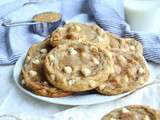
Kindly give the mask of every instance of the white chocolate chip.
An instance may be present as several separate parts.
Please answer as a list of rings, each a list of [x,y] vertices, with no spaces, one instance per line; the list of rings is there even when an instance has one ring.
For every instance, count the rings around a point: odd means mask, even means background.
[[[46,54],[48,52],[47,49],[43,48],[45,49],[41,49],[40,51],[42,54]]]
[[[55,77],[56,78],[54,74],[51,74],[50,77],[51,77],[51,81],[55,81]]]
[[[103,42],[105,40],[101,37],[97,36],[96,39],[97,42]]]
[[[55,61],[55,57],[53,55],[49,55],[49,59],[52,63],[53,62]]]
[[[21,80],[21,84],[24,85],[25,83],[25,81],[23,80]]]
[[[125,52],[127,50],[125,48],[121,48],[121,50]]]
[[[92,80],[89,81],[89,86],[91,87],[95,87],[96,86],[96,82]]]
[[[84,66],[81,70],[81,72],[85,77],[90,75],[91,74],[91,70],[85,67]]]
[[[146,71],[142,68],[139,68],[138,73],[140,74],[144,74],[145,72]]]
[[[68,81],[68,83],[70,86],[74,84],[75,82],[75,80],[72,80],[72,79]]]
[[[111,74],[115,73],[115,69],[112,67],[110,67],[110,70]]]
[[[106,86],[107,85],[103,84],[99,86],[99,90],[103,90]]]
[[[70,55],[74,55],[78,53],[77,52],[74,48],[69,48],[69,53]]]
[[[83,58],[87,58],[88,56],[89,55],[85,52],[81,52],[80,54]]]
[[[44,85],[48,85],[48,84],[45,80],[43,83]]]
[[[103,32],[104,33],[103,29],[101,29],[101,28],[97,26],[96,32],[97,30],[98,35],[102,36]]]
[[[37,72],[33,70],[30,70],[29,73],[31,76],[32,77],[36,76],[37,74]]]
[[[117,120],[114,118],[110,118],[110,120]]]
[[[152,120],[148,117],[150,116],[144,115],[146,116],[142,119],[145,120]]]
[[[31,58],[29,57],[31,56],[27,56],[26,59],[27,62],[29,62]]]
[[[122,108],[122,113],[129,113],[130,111],[126,108]]]
[[[114,69],[116,74],[120,74],[122,70],[120,66],[119,65],[115,65],[113,69]]]
[[[130,50],[134,51],[135,50],[135,46],[130,46]]]
[[[124,82],[127,83],[128,83],[129,80],[127,75],[125,75],[124,78]]]
[[[119,54],[118,59],[122,65],[124,65],[128,62],[127,61],[124,56],[120,55]]]
[[[144,79],[140,78],[138,79],[138,83],[143,84],[144,84],[145,80],[144,82]]]
[[[32,63],[37,65],[41,62],[37,59],[35,60],[33,60]]]
[[[68,66],[64,67],[65,74],[66,73],[70,74],[72,72],[72,68],[69,66]]]
[[[93,62],[98,65],[99,64],[99,60],[98,59],[94,57],[93,59],[92,57]]]
[[[109,52],[107,53],[110,58],[112,58],[112,54],[113,56],[112,52]]]

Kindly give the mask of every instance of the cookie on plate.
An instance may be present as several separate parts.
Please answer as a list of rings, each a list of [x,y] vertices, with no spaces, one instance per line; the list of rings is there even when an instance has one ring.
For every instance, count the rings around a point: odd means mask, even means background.
[[[60,97],[67,96],[71,94],[71,92],[66,92],[55,87],[49,83],[48,82],[45,77],[43,70],[43,65],[44,59],[49,51],[53,48],[52,47],[49,43],[49,41],[48,39],[36,44],[32,45],[32,46],[29,50],[25,59],[23,68],[22,69],[21,79],[23,79],[20,81],[22,86],[27,89],[33,92],[38,95],[42,96],[53,97]]]
[[[75,91],[73,92],[85,91],[93,89],[97,87],[105,81],[111,72],[112,64],[111,58],[109,53],[102,49],[98,47],[91,44],[79,42],[67,42],[69,43],[59,45],[52,50],[52,51],[47,54],[45,61],[45,68],[46,72],[45,73],[50,83],[57,87],[58,88],[68,91]]]
[[[139,105],[131,105],[129,106],[128,106],[121,108],[116,109],[112,111],[103,117],[101,120],[160,120],[160,112],[147,106]]]
[[[106,33],[109,39],[109,45],[105,47],[108,49],[116,49],[114,48],[118,49],[117,48],[121,50],[126,52],[130,52],[143,55],[143,48],[142,44],[135,39],[133,38],[121,38],[111,33],[107,32]]]
[[[65,41],[70,41],[91,42],[96,44],[97,45],[104,46],[108,46],[109,44],[109,39],[107,35],[104,30],[95,24],[91,24],[75,23],[69,23],[67,24],[62,27],[59,27],[55,32],[54,31],[50,37],[50,41],[53,47],[54,46],[55,46],[64,42]]]
[[[142,85],[148,80],[149,76],[149,71],[146,63],[143,57],[139,54],[129,53],[121,51],[118,49],[113,49],[115,50],[111,50],[113,63],[113,70],[108,79],[108,80],[101,85],[97,88],[97,91],[105,95],[114,95],[124,93],[133,90]]]
[[[122,50],[127,52],[131,52],[136,53],[143,54],[143,48],[140,42],[139,42],[133,38],[121,38],[109,32],[105,31],[101,28],[95,24],[91,24],[75,23],[69,23],[63,26],[64,27],[60,27],[55,31],[54,31],[50,37],[50,41],[53,47],[57,45],[65,42],[69,40],[74,41],[72,40],[90,42],[93,44],[99,45],[100,47],[104,47],[108,49],[118,48]]]

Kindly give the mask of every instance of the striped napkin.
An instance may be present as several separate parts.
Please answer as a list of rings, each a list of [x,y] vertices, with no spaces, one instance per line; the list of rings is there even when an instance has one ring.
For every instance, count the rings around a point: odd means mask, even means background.
[[[140,41],[143,45],[144,49],[144,57],[149,61],[155,62],[156,63],[160,63],[160,34],[156,33],[148,33],[135,31],[131,31],[130,26],[126,23],[124,13],[124,0],[90,0],[89,2],[89,6],[91,10],[91,12],[95,19],[96,23],[106,30],[118,35],[121,37],[131,37],[135,38]]]
[[[91,21],[94,21],[106,30],[118,35],[121,37],[131,37],[135,38],[140,41],[143,45],[144,49],[144,55],[147,60],[150,61],[157,63],[160,63],[160,34],[156,33],[148,33],[135,31],[131,31],[130,26],[126,23],[125,19],[124,10],[124,0],[71,0],[50,0],[53,4],[52,8],[54,9],[58,9],[62,12],[64,20],[69,20],[69,19],[82,13],[85,13],[94,17]],[[15,41],[8,39],[8,34],[9,30],[4,28],[0,25],[0,38],[1,36],[0,43],[0,64],[14,64],[16,61],[22,54],[31,44],[35,43],[35,41],[31,40],[21,41],[18,39]],[[24,1],[26,2],[27,0],[18,0],[13,3],[4,6],[0,6],[0,17],[5,16],[5,14],[7,10],[7,14],[12,11],[15,11],[16,8],[21,7],[24,5]],[[31,15],[35,9],[37,9],[36,4],[35,7],[33,6],[32,12],[30,12]],[[23,12],[23,16],[26,17],[29,13],[28,13]],[[49,8],[49,4],[48,7],[43,9],[45,9]],[[0,19],[0,23],[1,22],[1,18]],[[41,6],[40,9],[42,9]]]

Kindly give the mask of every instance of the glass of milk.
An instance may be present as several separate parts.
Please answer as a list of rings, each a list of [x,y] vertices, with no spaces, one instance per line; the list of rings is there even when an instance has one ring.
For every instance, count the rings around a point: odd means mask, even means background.
[[[126,20],[131,27],[131,28],[133,31],[137,31],[154,32],[158,32],[160,28],[160,23],[159,25],[160,17],[160,0],[126,0],[125,3],[125,10]]]

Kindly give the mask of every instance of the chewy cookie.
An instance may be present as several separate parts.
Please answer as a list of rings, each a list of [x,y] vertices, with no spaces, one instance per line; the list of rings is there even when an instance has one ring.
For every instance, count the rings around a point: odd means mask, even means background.
[[[99,92],[106,95],[114,95],[119,94],[130,91],[134,89],[135,89],[141,85],[143,85],[148,79],[149,75],[149,71],[143,57],[141,55],[132,53],[128,53],[121,51],[118,49],[113,49],[115,50],[111,50],[113,63],[113,70],[108,79],[108,80],[98,87],[97,90]]]
[[[67,42],[69,43],[59,45],[52,50],[52,51],[47,54],[45,61],[45,65],[46,75],[50,83],[61,89],[68,91],[75,91],[73,92],[85,91],[93,89],[97,87],[105,81],[109,75],[111,71],[112,64],[110,54],[104,50],[96,46],[87,43],[77,42]]]
[[[92,42],[90,43],[95,44],[101,47],[104,47],[108,49],[112,49],[117,48],[122,50],[123,51],[135,53],[143,54],[143,48],[140,42],[139,42],[132,38],[121,38],[109,32],[105,31],[101,28],[95,24],[91,24],[73,23],[69,23],[65,25],[63,26],[65,27],[58,28],[55,32],[54,31],[50,37],[50,41],[53,47],[57,45],[68,41],[69,40],[73,41],[74,40],[81,42],[83,41],[88,42]]]
[[[21,77],[22,78],[21,82],[22,86],[23,86],[27,89],[41,96],[54,97],[60,97],[67,96],[71,94],[70,92],[66,92],[55,87],[47,82],[45,76],[43,72],[43,65],[44,59],[49,51],[53,48],[52,47],[49,43],[49,41],[48,39],[36,44],[34,44],[29,50],[25,59]]]
[[[104,30],[98,26],[94,24],[95,25],[91,24],[74,23],[69,23],[65,25],[64,26],[59,28],[54,32],[52,34],[50,38],[50,44],[51,42],[52,46],[55,46],[64,42],[65,41],[74,41],[87,42],[91,42],[97,45],[104,46],[108,46],[109,44],[109,39],[107,35],[108,34],[105,34]]]
[[[105,47],[108,49],[119,49],[125,52],[130,52],[143,55],[143,49],[142,44],[133,38],[121,38],[111,33],[107,32],[106,33],[109,39],[109,45]]]
[[[130,105],[132,106],[127,106],[122,108],[116,109],[112,111],[103,117],[102,120],[160,120],[160,115],[159,111],[157,111],[153,109],[146,106],[140,105]]]

